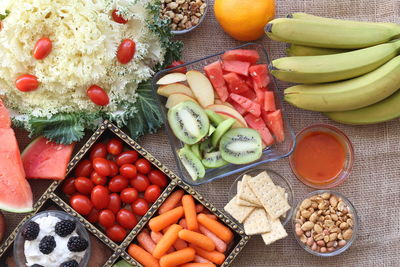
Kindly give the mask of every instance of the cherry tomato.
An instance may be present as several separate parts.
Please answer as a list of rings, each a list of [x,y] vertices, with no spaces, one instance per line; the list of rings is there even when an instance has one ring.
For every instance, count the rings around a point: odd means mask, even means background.
[[[121,166],[125,164],[131,164],[135,162],[138,159],[139,155],[137,151],[132,150],[130,151],[126,151],[122,153],[117,157],[116,161],[117,165]]]
[[[107,149],[105,144],[101,143],[96,143],[92,148],[90,154],[90,160],[92,160],[92,161],[96,158],[106,158],[107,154]]]
[[[128,21],[129,20],[125,20],[122,16],[118,14],[118,10],[114,9],[116,10],[113,10],[112,15],[113,20],[118,23],[122,24],[126,24]]]
[[[148,176],[149,179],[151,183],[157,185],[162,188],[166,187],[168,183],[168,179],[166,175],[162,172],[161,171],[156,169],[152,169],[147,176]]]
[[[120,174],[126,178],[131,179],[135,178],[137,175],[137,170],[135,166],[136,165],[130,164],[125,164],[121,166],[119,170]]]
[[[151,170],[151,163],[147,160],[143,158],[139,158],[135,163],[135,165],[139,173],[146,174],[150,172]]]
[[[100,175],[105,176],[109,176],[111,171],[110,169],[109,162],[107,159],[103,158],[95,158],[93,161],[93,167],[96,172]]]
[[[130,229],[134,228],[137,223],[137,220],[134,214],[130,211],[126,209],[121,209],[117,214],[117,222],[123,227],[130,230]]]
[[[102,185],[98,185],[94,187],[91,193],[91,200],[95,208],[99,210],[106,208],[109,204],[110,200],[110,193],[107,187],[106,187]]]
[[[113,212],[110,210],[106,209],[101,211],[100,210],[99,217],[99,224],[105,228],[108,228],[114,225],[115,223],[115,216]]]
[[[124,189],[127,188],[129,183],[127,179],[122,176],[114,176],[110,181],[108,186],[110,191],[113,192],[120,192]]]
[[[110,176],[116,176],[118,174],[119,170],[118,165],[113,161],[109,161],[110,171]]]
[[[148,178],[144,175],[140,173],[139,172],[135,178],[130,180],[130,182],[131,186],[138,190],[140,192],[144,192],[150,184],[150,182]]]
[[[27,92],[36,90],[39,86],[39,82],[36,76],[28,74],[26,74],[18,77],[15,82],[16,86],[17,89],[23,92]]]
[[[130,62],[134,55],[135,54],[136,46],[135,42],[130,39],[124,39],[119,46],[117,53],[117,57],[118,61],[122,64],[126,64]]]
[[[43,59],[49,55],[52,49],[52,41],[48,38],[44,37],[46,38],[40,38],[36,43],[33,52],[33,56],[38,60],[39,60]]]
[[[97,223],[99,219],[99,214],[98,210],[97,210],[93,208],[91,212],[89,212],[91,213],[87,215],[86,219],[91,223]]]
[[[125,229],[122,226],[118,225],[114,225],[107,229],[106,230],[106,234],[109,238],[115,242],[122,242],[125,238],[127,234]]]
[[[182,61],[174,61],[170,64],[172,65],[167,66],[167,69],[176,67],[180,65],[182,65],[185,63]],[[179,72],[185,74],[187,71],[186,67],[182,67],[180,68],[174,69],[173,72]]]
[[[161,194],[161,190],[159,186],[155,185],[150,185],[146,190],[144,194],[144,199],[148,202],[152,203],[156,201],[160,195]]]
[[[77,192],[76,191],[76,190],[74,182],[75,182],[75,178],[68,178],[63,182],[62,191],[67,195],[71,195]]]
[[[75,176],[78,177],[88,177],[90,176],[93,169],[91,161],[87,160],[82,160],[77,166],[75,170]]]
[[[149,205],[145,199],[139,198],[139,199],[132,203],[131,208],[134,213],[139,216],[141,216],[145,215],[149,208]]]
[[[72,208],[77,212],[82,215],[89,215],[93,208],[93,205],[89,198],[87,196],[79,194],[76,194],[70,198],[70,203]]]
[[[105,176],[101,176],[96,172],[94,171],[92,172],[90,177],[92,182],[96,185],[105,185],[107,182],[107,178]]]
[[[104,89],[96,85],[93,85],[89,87],[87,91],[87,95],[94,104],[101,106],[105,106],[109,104],[109,97],[107,93],[107,92],[104,91]]]
[[[111,155],[117,156],[122,153],[123,147],[122,141],[118,139],[114,138],[107,143],[107,149],[108,153],[113,154]]]
[[[120,197],[122,201],[123,202],[129,204],[133,203],[133,202],[139,198],[139,196],[138,191],[134,188],[126,188],[120,193]]]
[[[77,177],[74,182],[76,190],[81,193],[87,195],[89,195],[91,192],[94,186],[93,182],[89,179],[85,177]]]
[[[121,200],[120,196],[116,193],[111,193],[110,196],[110,200],[107,209],[111,210],[115,215],[121,208]]]

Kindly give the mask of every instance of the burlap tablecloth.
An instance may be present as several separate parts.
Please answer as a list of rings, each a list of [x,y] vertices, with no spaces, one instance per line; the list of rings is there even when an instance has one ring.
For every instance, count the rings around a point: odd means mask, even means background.
[[[232,266],[400,266],[400,148],[399,135],[400,129],[399,120],[377,125],[353,127],[334,123],[316,113],[301,110],[285,104],[285,111],[296,132],[309,125],[322,122],[336,125],[349,136],[355,148],[356,159],[351,176],[344,184],[335,189],[348,197],[356,207],[360,220],[359,231],[356,241],[348,251],[333,258],[318,258],[307,253],[298,246],[292,235],[292,228],[287,225],[288,237],[269,246],[265,246],[259,236],[252,238]],[[289,13],[302,11],[317,15],[360,20],[394,22],[400,23],[400,0],[277,0],[277,16],[282,17]],[[226,35],[216,22],[211,5],[213,1],[210,1],[210,9],[205,20],[199,29],[179,38],[185,42],[184,60],[189,61],[242,44]],[[159,133],[142,138],[139,142],[162,162],[174,171],[177,171],[170,147],[163,129]],[[228,189],[235,178],[234,176],[197,187],[202,194],[221,208],[228,202]],[[282,174],[291,181],[296,202],[312,189],[299,182],[291,172],[287,159],[267,164],[268,167]],[[273,59],[283,55],[284,44],[270,41],[265,37],[259,42],[266,47]],[[48,182],[38,181],[31,181],[36,196],[43,192]],[[27,134],[22,131],[16,131],[22,148],[28,143]],[[20,216],[15,215],[6,220],[12,225],[17,221]],[[280,90],[284,89],[286,85],[280,82]]]

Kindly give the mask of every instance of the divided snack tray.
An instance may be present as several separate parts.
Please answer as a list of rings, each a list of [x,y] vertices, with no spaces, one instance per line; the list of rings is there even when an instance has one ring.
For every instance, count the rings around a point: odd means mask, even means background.
[[[285,137],[284,141],[280,143],[276,143],[264,149],[261,158],[254,162],[242,165],[229,164],[219,168],[207,169],[204,178],[193,181],[180,160],[178,154],[178,150],[184,146],[183,142],[176,138],[168,123],[167,116],[168,111],[165,105],[167,98],[157,94],[158,85],[156,83],[159,79],[179,68],[186,67],[188,71],[191,70],[196,70],[204,73],[203,68],[209,64],[221,59],[221,57],[226,51],[222,52],[169,69],[158,72],[153,79],[153,95],[158,99],[159,107],[162,112],[163,118],[171,147],[179,170],[179,174],[188,184],[195,185],[203,184],[253,168],[261,164],[287,157],[292,153],[296,143],[295,134],[290,125],[284,110],[281,97],[281,93],[279,92],[275,78],[271,75],[269,75],[270,80],[269,89],[275,93],[275,101],[277,109],[281,109],[283,113],[283,121]],[[240,49],[246,49],[255,50],[259,53],[260,58],[257,64],[265,64],[269,65],[270,60],[266,51],[262,46],[254,43],[248,43],[238,47],[229,50]]]
[[[153,216],[161,205],[171,193],[180,188],[193,197],[233,231],[235,237],[233,243],[225,254],[227,258],[221,266],[229,266],[251,237],[245,235],[243,228],[237,224],[203,197],[193,188],[182,180],[126,134],[113,124],[107,121],[105,121],[83,146],[69,163],[67,171],[67,177],[70,177],[73,171],[79,162],[87,156],[90,149],[97,141],[104,140],[114,137],[121,139],[126,147],[137,151],[143,157],[149,161],[157,168],[167,175],[169,179],[169,183],[156,202],[152,204],[150,208],[144,216],[140,218],[137,224],[129,233],[121,243],[114,242],[105,235],[104,231],[96,225],[89,222],[82,216],[76,212],[68,203],[68,197],[61,190],[62,181],[54,181],[34,205],[34,211],[27,215],[23,219],[9,236],[3,242],[0,247],[0,262],[4,262],[4,257],[11,254],[13,244],[18,232],[26,221],[39,212],[50,208],[64,211],[73,216],[83,224],[92,237],[101,241],[106,249],[110,251],[110,257],[103,264],[103,266],[111,266],[119,260],[123,259],[135,266],[142,266],[127,253],[127,249],[134,240],[138,234]]]

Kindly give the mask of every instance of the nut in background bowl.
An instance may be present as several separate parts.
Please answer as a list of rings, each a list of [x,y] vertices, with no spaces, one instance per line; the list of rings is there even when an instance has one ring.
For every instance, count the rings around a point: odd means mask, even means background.
[[[169,25],[173,34],[178,35],[184,34],[189,32],[193,30],[199,26],[203,21],[207,13],[209,5],[209,0],[161,0],[161,12],[163,17],[171,19],[171,24]]]
[[[342,253],[348,249],[352,244],[356,238],[358,231],[359,219],[355,208],[351,202],[343,195],[337,192],[330,190],[318,190],[310,193],[305,196],[306,197],[299,202],[293,212],[292,222],[292,226],[295,238],[297,242],[304,250],[313,255],[323,257],[329,257],[338,255]],[[318,195],[324,195],[330,198],[324,198],[330,201],[329,207],[332,206],[330,197],[335,196],[341,199],[345,205],[343,207],[347,207],[347,212],[343,214],[351,214],[351,220],[352,224],[349,228],[343,229],[344,231],[340,231],[341,235],[348,229],[352,230],[350,238],[346,240],[345,244],[342,246],[338,245],[341,240],[337,239],[338,244],[336,249],[332,251],[321,252],[320,249],[314,250],[307,244],[308,240],[307,239],[315,237],[318,233],[315,229],[313,223],[313,228],[309,230],[310,234],[310,238],[306,236],[306,231],[300,228],[300,230],[296,224],[301,224],[297,219],[298,212],[301,210],[306,210],[310,207],[305,208],[304,205],[309,206],[307,205],[311,203],[303,203],[304,201]],[[324,214],[320,214],[315,218],[311,219],[312,214],[308,219],[304,220],[308,222],[316,220],[318,223],[319,219]],[[330,237],[331,233],[336,233],[339,235],[337,232],[330,232],[326,234],[324,232],[324,228],[322,231],[322,236],[326,236]],[[328,242],[332,242],[330,239],[327,243],[325,239],[319,239],[316,243],[321,240],[324,241],[326,247]],[[339,202],[336,202],[337,209],[341,210],[343,208],[339,208]],[[329,220],[334,221],[335,225],[337,220],[331,219]],[[303,227],[308,227],[308,224]],[[326,222],[325,219],[322,223]],[[314,245],[310,242],[311,246]],[[338,214],[335,212],[336,216]],[[340,226],[337,227],[340,229]],[[318,229],[319,232],[321,229]],[[316,210],[319,208],[315,208]]]

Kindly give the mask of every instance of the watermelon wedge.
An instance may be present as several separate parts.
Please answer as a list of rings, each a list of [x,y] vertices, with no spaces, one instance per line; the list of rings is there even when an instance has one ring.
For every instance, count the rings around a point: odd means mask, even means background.
[[[237,74],[232,72],[233,73],[229,73],[222,76],[225,80],[227,82],[230,93],[234,93],[239,94],[243,93],[249,90],[250,90],[250,88],[242,78]]]
[[[226,85],[225,81],[223,77],[223,73],[220,61],[216,61],[216,62],[210,64],[204,67],[204,70],[206,74],[213,86],[219,98],[222,102],[225,102],[229,96],[228,89]]]
[[[242,61],[248,62],[252,64],[254,64],[258,61],[260,57],[257,51],[253,50],[241,49],[237,49],[235,50],[231,50],[224,53],[222,57],[224,61],[225,60],[229,60]]]
[[[27,178],[44,179],[63,180],[66,175],[67,167],[71,157],[74,148],[74,144],[68,145],[63,145],[48,141],[45,137],[39,137],[31,142],[22,153],[22,160],[26,175]]]
[[[276,106],[275,101],[274,92],[270,91],[266,91],[264,97],[264,110],[268,112],[270,111],[274,111],[276,110]]]
[[[222,66],[223,70],[228,71],[226,72],[231,72],[246,76],[250,75],[249,74],[249,70],[250,64],[251,63],[247,62],[232,60],[224,60]]]
[[[230,94],[230,98],[238,104],[248,112],[252,114],[257,117],[260,117],[261,113],[261,108],[259,104],[255,102],[254,102],[247,98],[240,95],[234,94]]]
[[[10,212],[21,213],[29,212],[33,210],[33,198],[31,189],[29,184],[25,178],[25,174],[21,158],[18,144],[13,130],[10,126],[10,117],[0,98],[0,116],[1,120],[0,125],[0,209],[5,210]]]
[[[275,136],[277,142],[283,142],[285,139],[285,135],[283,123],[282,114],[281,110],[277,110],[273,112],[269,112],[262,111],[262,117],[268,127]]]
[[[264,144],[267,146],[269,146],[273,144],[274,143],[274,139],[262,118],[258,117],[255,117],[255,116],[251,114],[247,114],[245,117],[245,119],[250,128],[251,128],[258,131],[259,132]]]
[[[268,74],[268,68],[266,64],[260,64],[258,65],[254,65],[250,67],[249,68],[248,70],[255,84],[258,88],[266,88],[270,82],[270,78]]]

